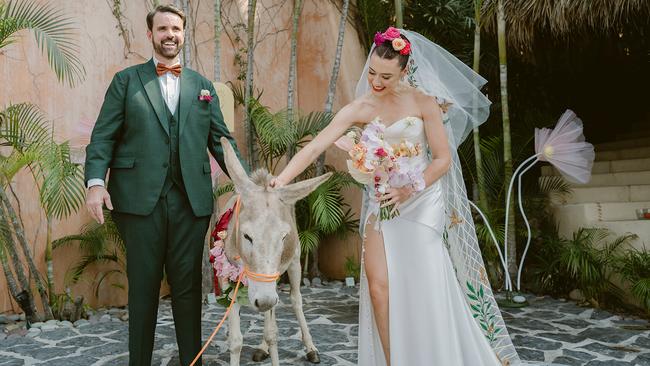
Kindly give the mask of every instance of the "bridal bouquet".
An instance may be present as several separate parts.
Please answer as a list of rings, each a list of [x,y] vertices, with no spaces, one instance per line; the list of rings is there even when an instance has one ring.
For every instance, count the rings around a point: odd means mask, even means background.
[[[362,130],[357,128],[351,130],[335,142],[336,146],[348,152],[350,157],[347,161],[348,170],[354,179],[362,184],[374,187],[374,195],[378,200],[371,200],[370,205],[371,212],[379,213],[380,220],[386,220],[391,219],[399,215],[399,211],[394,204],[380,208],[381,197],[391,188],[397,188],[409,186],[415,191],[421,191],[425,185],[423,173],[426,166],[421,159],[411,159],[423,153],[420,144],[416,144],[403,140],[399,144],[391,145],[384,138],[385,126],[376,118]]]

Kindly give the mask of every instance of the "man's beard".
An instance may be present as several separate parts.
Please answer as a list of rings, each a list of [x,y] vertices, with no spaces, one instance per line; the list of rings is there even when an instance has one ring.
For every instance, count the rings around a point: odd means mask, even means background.
[[[170,40],[162,40],[158,43],[152,40],[152,44],[154,49],[158,54],[162,55],[167,58],[174,58],[178,56],[183,45],[178,42],[179,41],[173,41],[176,43],[176,47],[174,49],[170,50],[163,47],[162,43],[163,43]]]

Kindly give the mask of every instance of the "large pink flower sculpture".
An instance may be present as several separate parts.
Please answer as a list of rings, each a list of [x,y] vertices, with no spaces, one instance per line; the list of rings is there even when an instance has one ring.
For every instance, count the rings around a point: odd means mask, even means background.
[[[541,129],[535,129],[535,150],[538,155],[538,160],[550,162],[566,179],[572,182],[585,184],[590,180],[593,163],[595,155],[593,145],[586,142],[583,133],[583,126],[582,122],[573,111],[567,110],[561,117],[554,129],[543,128]]]

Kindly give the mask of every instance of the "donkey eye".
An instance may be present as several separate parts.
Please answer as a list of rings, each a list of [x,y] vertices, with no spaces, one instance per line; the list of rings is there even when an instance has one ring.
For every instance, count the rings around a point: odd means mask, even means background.
[[[244,234],[244,238],[250,242],[252,245],[253,240],[252,239],[248,234]]]

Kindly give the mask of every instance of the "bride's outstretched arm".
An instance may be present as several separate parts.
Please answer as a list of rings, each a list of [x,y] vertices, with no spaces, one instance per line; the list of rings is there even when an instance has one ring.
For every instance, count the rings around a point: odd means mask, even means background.
[[[271,183],[271,187],[280,187],[285,185],[290,182],[303,171],[323,152],[339,138],[349,128],[358,120],[357,115],[359,109],[354,107],[357,103],[354,102],[342,108],[335,116],[329,125],[324,129],[311,141],[294,156],[283,170]]]
[[[443,125],[441,110],[435,98],[421,95],[418,102],[422,110],[426,137],[431,152],[432,160],[424,172],[425,185],[428,187],[435,182],[447,172],[451,163],[451,155],[449,148],[446,131]]]

